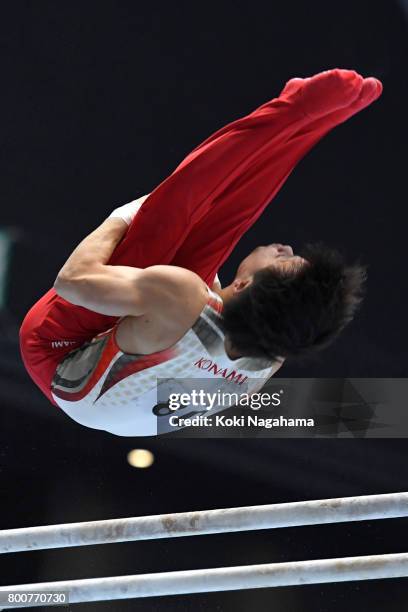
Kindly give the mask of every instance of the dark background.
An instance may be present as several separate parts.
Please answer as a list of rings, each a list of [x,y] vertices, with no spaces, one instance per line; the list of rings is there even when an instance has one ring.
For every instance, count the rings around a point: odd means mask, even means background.
[[[384,94],[377,103],[331,133],[303,160],[268,210],[242,241],[219,275],[224,283],[231,281],[238,262],[256,245],[275,241],[292,244],[295,250],[305,242],[321,239],[369,265],[368,295],[357,318],[336,344],[309,366],[287,366],[281,376],[324,377],[406,377],[406,198],[407,16],[403,2],[388,0],[330,3],[221,1],[213,4],[155,1],[147,3],[123,2],[12,2],[0,6],[0,79],[1,225],[16,236],[9,272],[7,303],[1,312],[0,367],[0,460],[1,528],[5,528],[211,508],[407,490],[407,444],[405,440],[184,440],[120,438],[80,427],[48,403],[23,371],[18,352],[17,331],[25,312],[47,290],[73,247],[118,205],[150,191],[169,174],[192,148],[214,131],[278,94],[287,79],[338,66],[377,76],[384,82]],[[9,555],[2,557],[2,584],[330,557],[408,551],[405,520],[396,520],[178,539]],[[349,610],[400,611],[408,609],[405,580],[388,580],[77,605],[74,610],[234,611],[267,610],[314,612]],[[128,450],[141,446],[152,449],[157,459],[149,470],[135,470],[125,462]]]

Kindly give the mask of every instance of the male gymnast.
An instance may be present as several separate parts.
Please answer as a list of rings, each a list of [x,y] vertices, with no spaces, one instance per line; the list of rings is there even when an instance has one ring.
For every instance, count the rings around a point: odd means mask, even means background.
[[[53,286],[28,312],[20,329],[21,353],[29,374],[49,400],[82,425],[124,436],[157,435],[161,413],[157,398],[157,380],[165,379],[170,388],[178,389],[177,380],[204,378],[222,391],[241,391],[245,381],[250,392],[257,390],[288,360],[307,356],[329,345],[352,319],[362,298],[366,270],[361,265],[347,265],[340,253],[321,244],[308,245],[297,256],[290,246],[276,243],[258,247],[241,262],[232,283],[222,289],[215,275],[243,234],[251,227],[274,197],[298,162],[326,133],[379,98],[383,85],[374,77],[364,78],[353,70],[332,69],[308,78],[292,78],[280,94],[248,115],[220,129],[192,151],[166,180],[147,196],[120,207],[77,246],[60,271]],[[181,409],[180,416],[197,412],[190,405]]]

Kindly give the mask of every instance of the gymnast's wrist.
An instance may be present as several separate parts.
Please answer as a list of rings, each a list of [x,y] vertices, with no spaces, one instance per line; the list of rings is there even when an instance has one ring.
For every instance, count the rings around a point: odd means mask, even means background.
[[[120,218],[124,220],[127,224],[129,226],[144,202],[150,194],[147,194],[135,200],[114,209],[108,218]]]

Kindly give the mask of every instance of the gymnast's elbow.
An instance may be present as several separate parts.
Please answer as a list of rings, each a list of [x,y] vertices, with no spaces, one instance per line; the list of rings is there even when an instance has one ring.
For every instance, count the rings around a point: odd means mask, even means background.
[[[69,302],[76,305],[82,305],[83,297],[83,284],[79,278],[69,274],[62,270],[57,276],[54,282],[53,287],[57,295],[63,298]]]

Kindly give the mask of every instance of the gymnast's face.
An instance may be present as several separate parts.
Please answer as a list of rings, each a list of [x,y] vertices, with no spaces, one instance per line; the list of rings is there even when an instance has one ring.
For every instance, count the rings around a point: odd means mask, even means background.
[[[254,274],[259,270],[266,267],[275,267],[281,269],[292,269],[303,265],[307,261],[301,257],[294,254],[291,246],[274,243],[266,246],[259,246],[253,251],[242,261],[237,270],[236,279],[245,284],[237,290],[245,288],[252,280]]]

